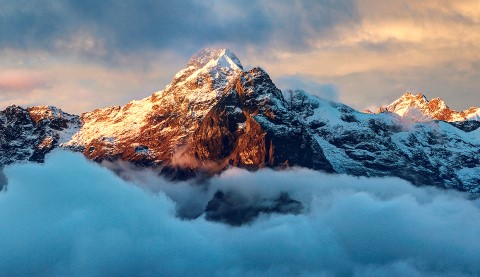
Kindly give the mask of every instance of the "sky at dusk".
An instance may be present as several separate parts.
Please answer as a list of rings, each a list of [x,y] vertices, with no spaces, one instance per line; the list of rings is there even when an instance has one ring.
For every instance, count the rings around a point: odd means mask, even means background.
[[[392,102],[406,91],[421,92],[430,98],[441,97],[454,109],[459,110],[480,105],[480,4],[478,0],[441,1],[433,0],[418,1],[396,0],[389,1],[351,0],[288,1],[194,1],[160,1],[148,0],[126,1],[62,1],[0,0],[0,109],[14,103],[23,106],[52,104],[72,113],[79,113],[111,105],[122,105],[133,99],[141,99],[165,87],[176,73],[185,66],[189,57],[199,49],[207,47],[229,48],[238,56],[246,68],[257,66],[264,68],[280,88],[302,88],[314,94],[347,104],[357,109],[371,108]]]

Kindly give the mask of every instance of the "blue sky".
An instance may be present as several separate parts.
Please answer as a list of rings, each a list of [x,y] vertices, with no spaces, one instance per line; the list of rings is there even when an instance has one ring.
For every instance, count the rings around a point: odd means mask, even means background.
[[[246,66],[262,66],[281,88],[303,88],[315,94],[343,102],[358,109],[370,108],[391,102],[406,91],[421,92],[430,98],[441,97],[454,109],[463,109],[479,104],[480,70],[480,4],[475,0],[445,1],[408,1],[404,0],[382,1],[359,0],[281,1],[155,1],[151,0],[131,1],[0,1],[0,108],[15,103],[25,106],[51,104],[70,112],[78,113],[111,105],[121,105],[131,100],[143,98],[165,87],[176,72],[184,67],[189,57],[203,47],[225,47],[231,49]]]

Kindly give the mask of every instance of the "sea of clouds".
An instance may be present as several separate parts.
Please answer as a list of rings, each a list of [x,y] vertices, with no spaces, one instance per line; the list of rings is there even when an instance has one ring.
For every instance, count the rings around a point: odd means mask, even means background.
[[[75,153],[56,151],[46,157],[45,164],[20,164],[7,167],[4,172],[9,184],[0,193],[0,271],[4,276],[23,275],[114,276],[148,275],[177,276],[415,276],[472,276],[480,274],[480,203],[459,192],[441,190],[430,187],[419,188],[397,178],[360,178],[342,175],[330,175],[305,169],[295,169],[283,171],[260,170],[255,173],[233,168],[203,184],[171,183],[157,176],[153,171],[133,170],[124,164],[116,165],[118,174]],[[189,219],[202,210],[217,189],[235,191],[253,199],[275,197],[283,191],[306,205],[305,213],[298,215],[264,215],[250,224],[238,227],[207,221],[203,218]]]

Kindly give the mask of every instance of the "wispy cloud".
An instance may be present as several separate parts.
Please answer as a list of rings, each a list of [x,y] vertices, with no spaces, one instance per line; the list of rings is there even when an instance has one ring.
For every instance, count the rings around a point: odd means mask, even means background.
[[[56,72],[49,70],[48,64],[55,63],[64,67],[83,67],[86,72],[95,67],[111,71],[112,78],[97,82],[110,82],[110,86],[92,85],[90,89],[105,96],[106,104],[124,104],[126,94],[137,100],[138,91],[144,90],[143,97],[153,90],[162,89],[195,50],[208,46],[230,47],[246,66],[262,66],[277,80],[293,76],[322,84],[334,84],[339,92],[339,99],[359,109],[395,99],[406,89],[417,88],[427,95],[442,97],[456,109],[463,109],[478,101],[480,50],[480,6],[475,0],[465,0],[450,2],[429,0],[418,2],[398,0],[383,3],[371,0],[313,1],[251,1],[247,4],[243,1],[157,1],[143,0],[118,3],[113,1],[4,1],[1,12],[0,37],[1,51],[16,59],[24,60],[22,64],[12,63],[6,58],[0,62],[0,70],[32,69],[45,71],[46,76],[54,76]],[[55,89],[61,87],[60,80],[49,82],[53,89],[47,95],[69,94],[75,90],[86,90],[81,84],[81,76],[71,75],[72,86],[63,91]],[[113,76],[118,71],[129,71],[144,82],[134,89],[132,83],[122,82],[121,72],[117,78]],[[59,105],[71,109],[71,97],[66,97]],[[94,103],[81,106],[87,110],[98,107]],[[3,99],[14,92],[3,89]],[[42,56],[42,61],[31,60],[31,56]],[[25,105],[38,103],[24,99]]]
[[[5,70],[0,72],[0,91],[4,90],[13,91],[21,91],[30,90],[35,88],[42,87],[49,81],[44,75],[37,71],[33,70]]]

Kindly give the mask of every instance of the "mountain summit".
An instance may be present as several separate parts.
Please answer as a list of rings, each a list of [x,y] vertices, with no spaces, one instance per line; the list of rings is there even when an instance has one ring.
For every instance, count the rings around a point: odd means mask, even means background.
[[[427,99],[423,94],[419,93],[416,95],[407,92],[398,99],[385,107],[381,107],[377,112],[388,112],[395,113],[402,117],[406,117],[415,121],[423,121],[440,120],[450,122],[456,122],[468,120],[480,120],[480,108],[470,107],[472,108],[459,112],[451,109],[445,104],[444,100],[437,98],[430,100]]]
[[[190,58],[188,62],[188,66],[193,66],[196,68],[201,68],[205,66],[210,63],[218,65],[222,67],[228,67],[232,69],[239,69],[243,70],[243,67],[239,59],[235,55],[235,54],[228,49],[218,49],[206,48],[201,50],[196,53]]]
[[[232,166],[255,170],[266,167],[278,169],[297,166],[328,172],[364,176],[397,176],[418,185],[430,185],[480,193],[480,123],[477,108],[459,113],[451,110],[439,99],[428,100],[422,95],[406,94],[376,114],[361,113],[345,105],[317,98],[303,91],[279,91],[265,70],[257,67],[245,71],[238,58],[228,49],[204,49],[193,55],[184,69],[178,72],[167,87],[144,99],[129,102],[124,106],[114,106],[87,112],[79,116],[68,115],[53,107],[34,107],[27,109],[14,106],[0,112],[0,166],[28,160],[41,162],[45,154],[55,148],[62,148],[81,152],[88,158],[99,162],[121,160],[144,166],[160,168],[162,174],[175,179],[182,179],[219,173]],[[408,124],[399,116],[416,116],[417,124]]]
[[[164,89],[143,100],[133,101],[122,107],[112,107],[83,114],[80,119],[84,122],[81,130],[64,146],[80,150],[89,158],[99,161],[106,159],[121,159],[145,165],[160,165],[178,177],[189,174],[199,168],[214,172],[231,165],[254,169],[258,167],[295,165],[310,167],[332,172],[333,168],[324,156],[321,148],[300,125],[294,126],[295,115],[289,111],[281,92],[273,83],[266,72],[258,67],[244,72],[240,62],[232,52],[226,49],[205,49],[196,53],[189,61],[186,68],[176,74],[171,84]]]

